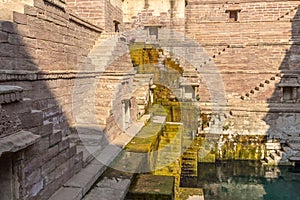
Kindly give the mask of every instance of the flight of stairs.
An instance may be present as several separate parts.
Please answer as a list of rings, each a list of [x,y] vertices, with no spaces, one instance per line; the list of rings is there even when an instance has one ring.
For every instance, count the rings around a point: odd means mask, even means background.
[[[291,165],[291,162],[289,162],[288,157],[288,155],[286,151],[287,150],[280,142],[280,141],[269,139],[265,144],[267,153],[264,159],[263,161],[262,159],[262,164],[269,165]]]
[[[284,14],[277,18],[278,22],[279,21],[287,17],[293,17],[294,12],[298,12],[297,11],[299,7],[299,5],[297,5],[297,6],[291,9]]]
[[[181,170],[181,176],[197,176],[197,163],[198,163],[197,159],[198,155],[198,148],[192,145],[186,149],[182,156],[181,161],[182,159]]]
[[[81,101],[75,101],[76,129],[69,137],[72,143],[77,146],[77,150],[83,153],[84,167],[88,164],[100,153],[102,149],[106,147],[110,139],[106,137],[104,132],[107,125],[112,120],[108,118],[112,115],[113,102],[117,97],[116,95],[119,91],[119,87],[125,79],[128,79],[127,74],[132,72],[133,68],[128,54],[128,48],[126,40],[122,35],[117,35],[114,33],[103,33],[101,35],[88,56],[89,65],[84,65],[81,71],[90,70],[94,71],[96,74],[96,79],[90,79],[84,82],[79,79],[75,85],[76,98]],[[118,126],[111,126],[116,129],[110,131],[117,133],[121,131]]]
[[[154,174],[157,175],[177,176],[180,172],[180,157],[182,149],[182,139],[181,141],[182,128],[180,124],[173,124],[167,123],[160,138],[157,157],[156,162]]]
[[[260,84],[256,86],[248,92],[241,96],[240,98],[243,100],[249,100],[256,95],[258,94],[256,93],[262,92],[266,90],[266,86],[270,86],[274,85],[274,84],[279,82],[281,78],[281,73],[280,75],[279,73],[274,76],[273,76],[268,80],[267,78],[264,82],[258,83]]]

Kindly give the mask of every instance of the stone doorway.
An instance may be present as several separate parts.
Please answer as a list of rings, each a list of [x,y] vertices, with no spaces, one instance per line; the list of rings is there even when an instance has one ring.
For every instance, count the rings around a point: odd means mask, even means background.
[[[14,174],[12,161],[12,157],[11,153],[6,153],[1,155],[0,160],[0,199],[3,200],[12,200],[17,198],[15,194],[15,189],[16,185],[14,179]]]

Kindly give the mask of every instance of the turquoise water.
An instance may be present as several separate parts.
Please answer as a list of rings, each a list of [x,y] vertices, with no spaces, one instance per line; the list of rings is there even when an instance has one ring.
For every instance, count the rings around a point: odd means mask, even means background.
[[[214,163],[198,163],[198,177],[181,177],[181,187],[195,187],[204,189],[205,200],[284,200],[300,200],[300,169],[295,167],[287,166],[275,167],[277,166],[262,166],[259,162],[241,161],[227,161],[229,162],[216,164]]]

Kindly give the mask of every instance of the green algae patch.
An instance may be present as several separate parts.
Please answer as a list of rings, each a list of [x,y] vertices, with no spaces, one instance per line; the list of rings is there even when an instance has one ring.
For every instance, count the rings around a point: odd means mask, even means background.
[[[216,155],[210,151],[203,149],[205,148],[200,148],[198,152],[198,162],[202,162],[213,163],[216,161]]]
[[[162,129],[163,125],[158,123],[151,123],[148,125],[143,127],[133,139],[126,145],[125,150],[131,152],[148,152],[155,151],[157,148],[158,139]]]
[[[148,174],[139,174],[141,175],[137,175],[136,179],[132,185],[131,186],[128,193],[127,194],[126,199],[142,199],[161,200],[171,200],[175,198],[174,191],[174,186],[175,178],[171,176],[159,176]]]

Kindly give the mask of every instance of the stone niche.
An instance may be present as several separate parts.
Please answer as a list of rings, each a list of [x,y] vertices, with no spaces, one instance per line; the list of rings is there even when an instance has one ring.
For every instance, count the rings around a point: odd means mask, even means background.
[[[299,98],[298,91],[298,90],[300,86],[298,79],[298,75],[286,75],[282,77],[281,81],[278,86],[280,87],[282,92],[282,96],[281,101],[287,103],[293,103],[298,102],[298,96]]]
[[[181,87],[182,96],[181,98],[185,100],[196,100],[196,96],[197,92],[199,89],[199,84],[197,83],[191,83],[187,81],[188,82],[185,82],[181,83],[180,87]]]

